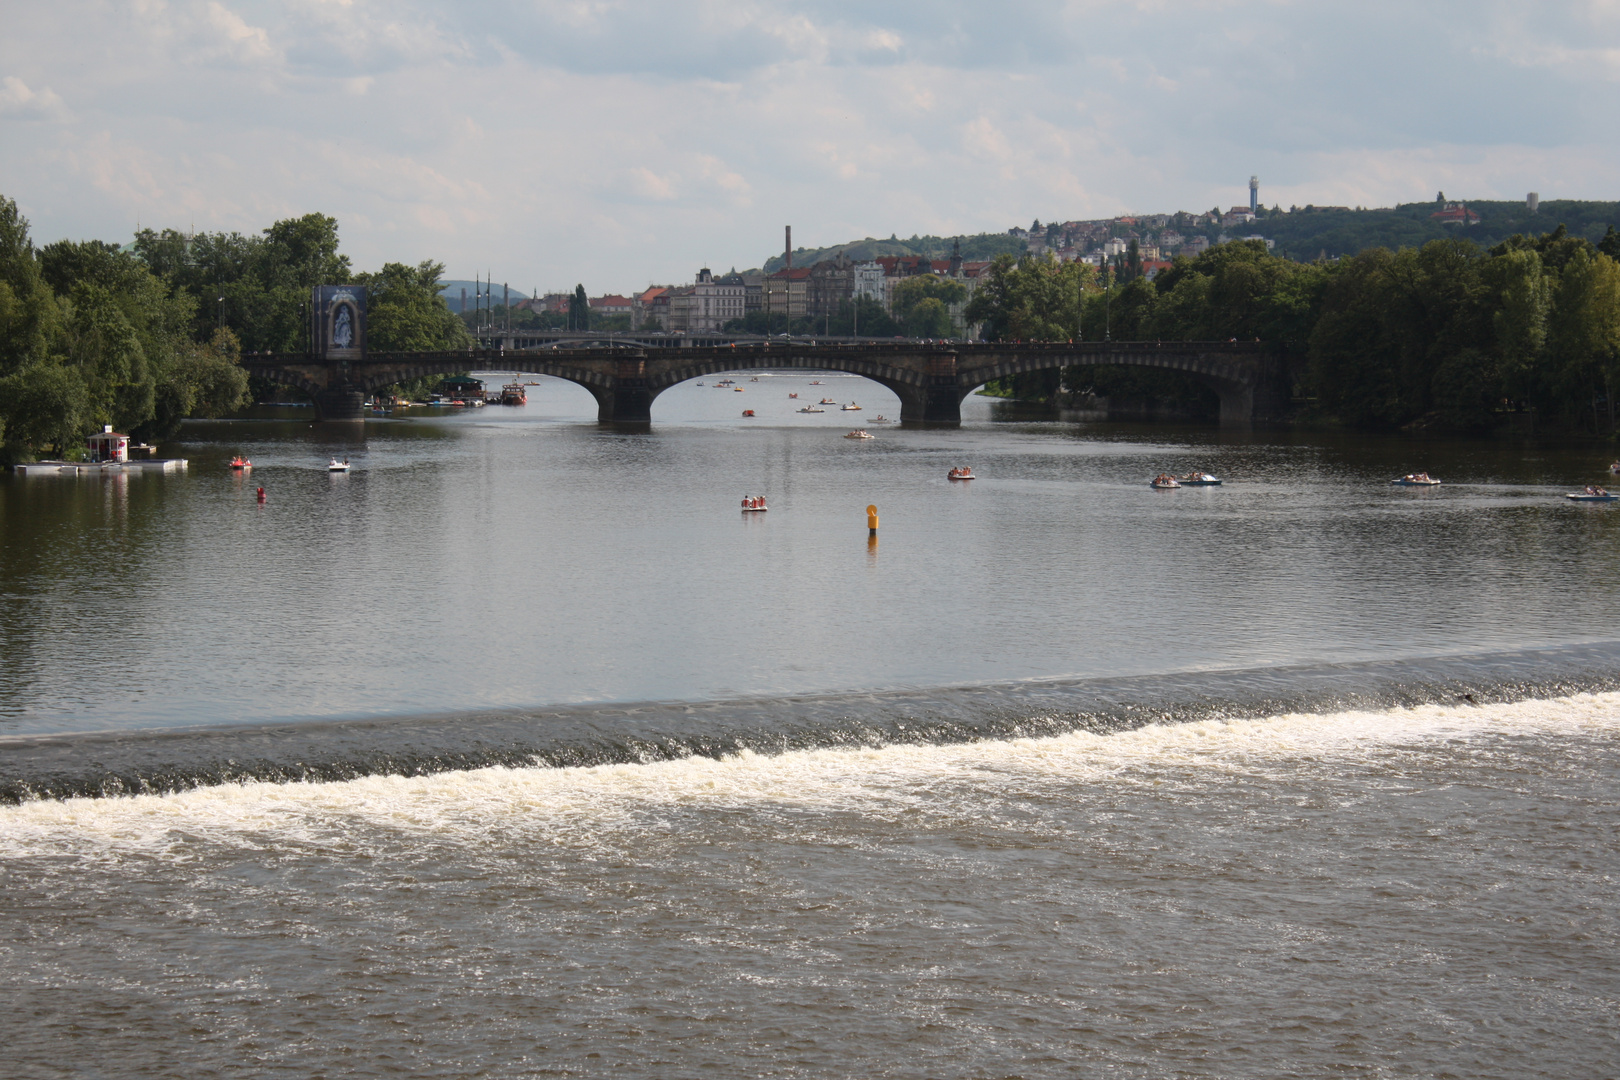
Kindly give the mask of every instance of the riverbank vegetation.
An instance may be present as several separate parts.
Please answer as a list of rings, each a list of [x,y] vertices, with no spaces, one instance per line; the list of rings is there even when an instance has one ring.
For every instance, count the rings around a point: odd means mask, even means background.
[[[989,340],[1258,340],[1272,343],[1290,358],[1298,418],[1372,428],[1487,433],[1529,416],[1540,431],[1612,437],[1616,431],[1615,393],[1620,385],[1620,236],[1611,231],[1595,244],[1560,227],[1540,236],[1514,235],[1487,250],[1459,238],[1436,239],[1417,248],[1372,249],[1342,260],[1301,263],[1273,256],[1261,242],[1234,242],[1177,262],[1152,280],[1118,278],[1083,265],[1030,257],[997,259],[965,312]],[[1163,412],[1212,413],[1215,396],[1192,376],[1125,368],[1077,367],[1004,379],[992,391],[1031,400],[1053,400],[1061,393],[1151,402]]]
[[[228,415],[273,386],[252,387],[239,362],[243,351],[302,352],[306,348],[309,289],[314,284],[364,284],[368,290],[368,346],[380,350],[429,350],[467,347],[472,339],[439,295],[440,263],[386,264],[374,273],[356,273],[338,249],[337,220],[318,214],[277,222],[258,235],[141,230],[131,245],[61,240],[36,249],[15,203],[0,196],[0,454],[9,460],[77,450],[86,434],[107,423],[141,441],[172,438],[185,418]]]

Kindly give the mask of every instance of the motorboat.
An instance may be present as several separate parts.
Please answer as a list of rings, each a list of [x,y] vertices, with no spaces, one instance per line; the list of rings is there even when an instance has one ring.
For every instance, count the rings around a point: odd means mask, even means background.
[[[802,413],[824,413],[826,410],[813,405],[808,405],[796,411]]]
[[[1437,486],[1441,484],[1440,480],[1432,478],[1425,472],[1409,474],[1391,481],[1394,486]]]
[[[1172,476],[1168,474],[1160,474],[1151,481],[1151,487],[1162,490],[1178,489],[1183,485]]]
[[[239,455],[233,457],[229,467],[234,470],[243,470],[252,468],[252,462]]]
[[[853,401],[849,403],[841,406],[841,411],[861,411],[861,407]]]
[[[854,430],[842,437],[849,439],[868,440],[876,438],[865,430]]]
[[[1195,471],[1177,478],[1178,483],[1182,486],[1221,486],[1222,480],[1206,472]]]
[[[340,461],[334,457],[329,462],[328,471],[334,473],[342,472],[345,473],[350,470],[350,465],[347,459]]]
[[[824,398],[819,401],[819,405],[832,405],[839,404],[834,399],[828,398]]]
[[[1569,500],[1577,502],[1611,502],[1620,499],[1620,495],[1612,494],[1602,487],[1594,486],[1588,486],[1583,493],[1571,493],[1564,496]]]
[[[971,480],[976,478],[973,473],[970,466],[961,468],[954,468],[949,471],[947,475],[949,480]]]

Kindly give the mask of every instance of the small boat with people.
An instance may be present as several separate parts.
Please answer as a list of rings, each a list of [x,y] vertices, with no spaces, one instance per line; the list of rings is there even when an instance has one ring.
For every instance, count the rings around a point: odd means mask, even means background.
[[[1209,473],[1200,471],[1194,471],[1177,478],[1178,482],[1181,486],[1221,486],[1222,480]]]
[[[862,408],[856,402],[852,401],[849,403],[841,406],[841,411],[861,411]]]
[[[742,416],[746,418],[751,418],[755,416],[755,410],[751,409],[746,409],[742,411]]]
[[[1611,494],[1604,487],[1593,485],[1587,485],[1583,493],[1572,493],[1565,496],[1569,500],[1577,502],[1610,502],[1620,499],[1620,495]]]
[[[1620,460],[1618,460],[1609,466],[1609,472],[1612,474],[1620,474]]]
[[[954,467],[947,474],[949,480],[971,480],[976,478],[972,471],[971,467]]]
[[[253,463],[240,455],[235,455],[228,466],[233,470],[242,470],[251,469]]]
[[[869,423],[881,424],[892,423],[896,422],[879,414],[869,420]]]
[[[799,395],[795,392],[790,392],[787,396],[791,399],[797,399]]]
[[[823,413],[827,410],[813,405],[808,405],[796,411],[802,413],[814,413],[818,414]]]
[[[839,403],[833,399],[825,397],[819,401],[818,404],[823,405],[834,405]]]
[[[1176,478],[1167,473],[1161,473],[1151,481],[1151,487],[1162,490],[1179,489],[1182,485]]]
[[[876,438],[864,429],[858,429],[850,432],[843,437],[847,439],[868,440]]]
[[[334,473],[346,473],[351,468],[348,459],[340,461],[334,457],[329,460],[328,471]]]
[[[1394,486],[1437,486],[1441,484],[1440,480],[1432,478],[1425,471],[1406,475],[1391,481]]]
[[[742,499],[741,508],[743,513],[763,512],[767,511],[766,498],[763,496],[746,496]]]
[[[735,385],[734,381],[729,379],[722,379],[713,384],[717,387],[730,387]]]
[[[811,380],[808,385],[822,385],[821,380]]]

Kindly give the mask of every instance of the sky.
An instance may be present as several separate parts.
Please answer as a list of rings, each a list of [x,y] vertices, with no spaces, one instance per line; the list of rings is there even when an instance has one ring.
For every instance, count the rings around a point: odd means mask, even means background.
[[[137,227],[256,232],[278,219],[319,211],[338,218],[343,248],[358,269],[434,258],[456,279],[486,272],[524,292],[585,286],[591,294],[690,280],[698,268],[754,267],[780,248],[788,223],[796,245],[817,247],[869,236],[975,233],[1044,221],[1236,206],[1256,173],[1266,205],[1384,205],[1431,198],[1620,198],[1620,0],[1298,0],[994,0],[798,0],[794,3],[495,0],[466,5],[402,0],[52,0],[0,0],[0,194],[18,201],[38,244],[62,238],[127,241]]]

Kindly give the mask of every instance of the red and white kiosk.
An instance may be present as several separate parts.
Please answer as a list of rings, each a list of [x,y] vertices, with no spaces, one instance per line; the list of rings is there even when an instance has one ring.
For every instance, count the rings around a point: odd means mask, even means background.
[[[114,432],[111,425],[105,425],[101,433],[92,435],[86,440],[91,462],[126,462],[130,459],[128,452],[130,436]]]

